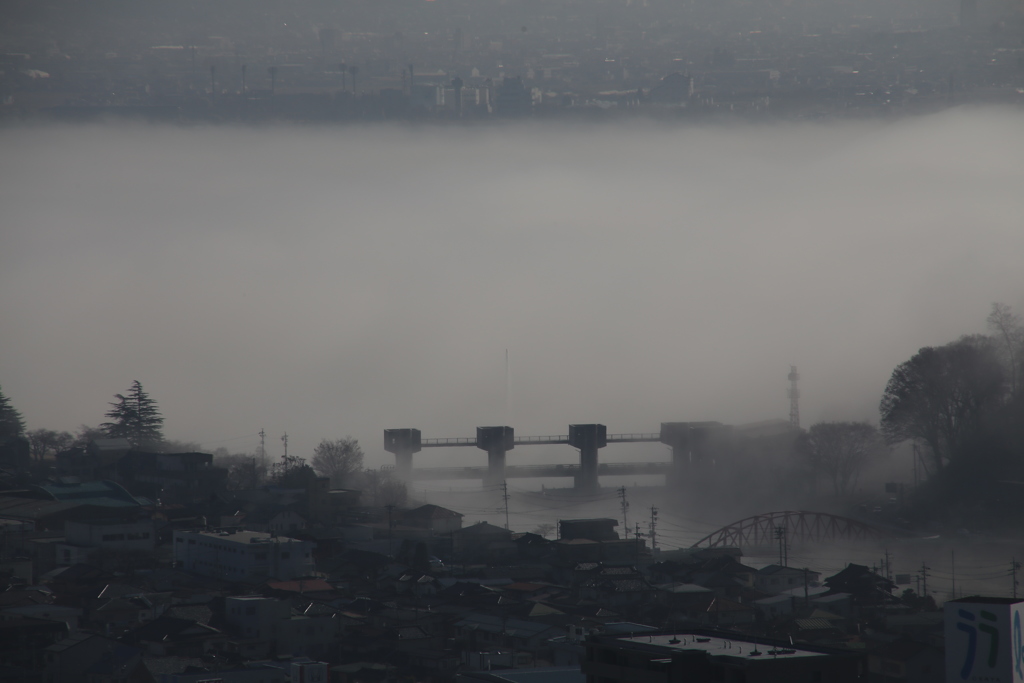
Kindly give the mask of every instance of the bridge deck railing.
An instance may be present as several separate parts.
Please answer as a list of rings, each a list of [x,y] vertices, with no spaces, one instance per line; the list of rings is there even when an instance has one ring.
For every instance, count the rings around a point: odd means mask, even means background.
[[[570,441],[568,435],[556,435],[554,436],[535,436],[515,437],[514,443],[526,445],[531,444],[539,445],[540,444],[566,444]]]
[[[624,433],[622,434],[611,434],[607,436],[607,442],[612,443],[635,442],[660,442],[660,433]]]
[[[476,446],[478,439],[471,437],[463,438],[430,438],[421,440],[421,447],[472,446]]]
[[[517,465],[507,466],[505,470],[507,478],[552,477],[562,477],[577,476],[581,467],[573,462],[563,464]],[[489,468],[480,466],[466,466],[464,467],[435,467],[413,468],[412,473],[413,479],[443,479],[447,477],[463,479],[485,478]],[[598,463],[598,472],[599,476],[613,476],[619,474],[666,474],[673,464],[661,460],[660,462],[614,463]]]
[[[425,438],[421,440],[421,447],[465,447],[477,445],[477,439],[473,437],[459,437],[455,438]],[[605,440],[609,443],[648,442],[660,442],[660,433],[622,433],[620,434],[609,434]],[[514,438],[514,444],[521,445],[569,444],[569,435],[549,435],[547,436],[520,436]]]

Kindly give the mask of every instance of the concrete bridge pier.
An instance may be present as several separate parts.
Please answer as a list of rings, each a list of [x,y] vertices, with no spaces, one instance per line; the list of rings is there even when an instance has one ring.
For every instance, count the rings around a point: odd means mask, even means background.
[[[598,451],[607,445],[607,430],[605,425],[599,424],[580,424],[569,426],[569,444],[580,450],[580,463],[579,472],[574,478],[574,489],[580,493],[594,493],[599,489],[598,466]]]
[[[488,469],[483,483],[484,487],[493,486],[500,486],[505,480],[506,453],[514,448],[514,428],[507,426],[491,426],[489,427],[477,427],[477,439],[476,446],[488,452]]]
[[[395,472],[402,481],[407,482],[411,480],[412,470],[412,455],[421,450],[421,433],[419,429],[385,429],[384,433],[385,451],[395,454]]]
[[[690,424],[686,422],[670,422],[661,424],[660,442],[670,447],[672,451],[672,474],[674,478],[684,472],[691,459],[690,444]]]
[[[682,485],[695,468],[710,465],[713,459],[714,443],[721,445],[722,439],[726,437],[730,428],[718,422],[680,422],[662,423],[660,442],[672,448],[672,465],[670,474],[667,478],[667,483],[674,486]]]

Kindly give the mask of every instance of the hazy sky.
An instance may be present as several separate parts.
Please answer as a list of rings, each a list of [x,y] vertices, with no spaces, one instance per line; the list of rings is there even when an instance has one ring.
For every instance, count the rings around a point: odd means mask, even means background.
[[[263,426],[273,455],[287,430],[292,452],[306,456],[322,437],[357,436],[377,465],[385,427],[420,427],[426,436],[472,436],[476,425],[511,423],[520,435],[563,433],[571,422],[605,422],[612,432],[657,430],[660,421],[712,419],[732,423],[787,417],[786,376],[791,362],[802,372],[802,419],[877,419],[877,400],[893,367],[921,347],[982,330],[992,300],[1024,308],[1024,114],[993,110],[959,110],[896,122],[686,127],[626,126],[418,127],[13,127],[0,131],[0,384],[32,428],[70,429],[101,422],[109,400],[138,379],[163,410],[167,437],[251,451]],[[505,410],[505,349],[511,356],[510,411]]]

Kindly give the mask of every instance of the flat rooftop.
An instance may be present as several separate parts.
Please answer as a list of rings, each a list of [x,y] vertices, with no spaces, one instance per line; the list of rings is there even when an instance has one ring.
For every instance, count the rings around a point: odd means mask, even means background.
[[[206,538],[238,543],[256,543],[276,541],[279,542],[292,542],[301,543],[305,541],[284,536],[279,536],[275,537],[268,533],[262,532],[240,530],[234,531],[195,531],[183,530],[176,533],[186,535],[201,536]]]
[[[825,657],[827,654],[792,647],[768,645],[744,639],[688,634],[655,634],[617,638],[617,640],[645,646],[663,647],[668,650],[689,651],[701,650],[713,656],[725,656],[751,660],[808,657]],[[755,651],[760,652],[760,655],[751,655]],[[676,638],[678,643],[668,642]]]

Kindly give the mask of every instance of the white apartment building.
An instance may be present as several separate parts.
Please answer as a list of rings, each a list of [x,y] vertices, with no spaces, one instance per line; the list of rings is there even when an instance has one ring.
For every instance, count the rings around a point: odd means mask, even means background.
[[[174,531],[174,560],[186,571],[218,579],[248,582],[260,582],[270,578],[289,580],[312,575],[314,571],[313,543],[285,537],[276,537],[266,533],[247,531],[185,531]]]

